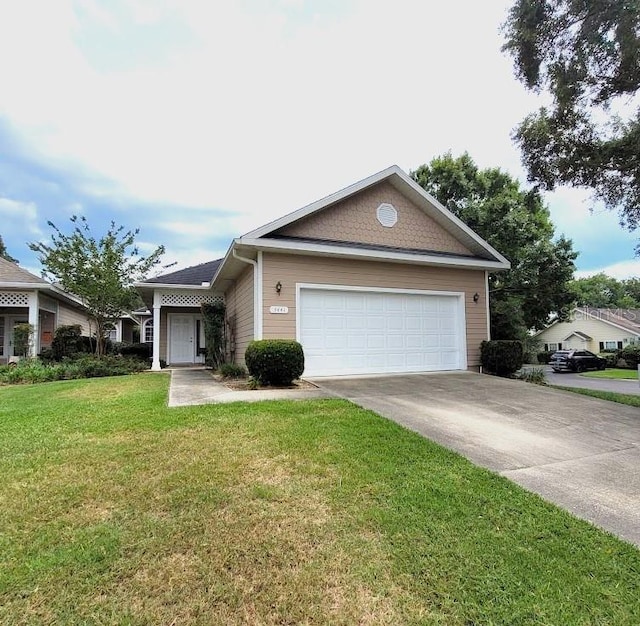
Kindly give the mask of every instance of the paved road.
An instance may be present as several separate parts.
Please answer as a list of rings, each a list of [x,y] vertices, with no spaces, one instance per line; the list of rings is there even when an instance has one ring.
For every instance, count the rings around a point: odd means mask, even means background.
[[[377,377],[314,379],[323,389],[370,409],[462,454],[477,464],[493,470],[579,516],[623,538],[640,546],[640,409],[524,382],[471,373],[424,374]]]
[[[555,385],[609,391],[626,394],[640,395],[640,385],[638,380],[626,380],[606,379],[592,378],[572,373],[556,373],[549,367],[545,372],[548,385]]]

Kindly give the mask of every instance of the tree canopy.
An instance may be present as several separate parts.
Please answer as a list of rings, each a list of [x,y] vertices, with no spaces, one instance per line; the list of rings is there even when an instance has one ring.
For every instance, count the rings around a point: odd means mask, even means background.
[[[1,235],[0,236],[0,257],[1,257],[9,261],[14,263],[18,263],[18,260],[12,257],[8,252]]]
[[[523,338],[529,329],[541,329],[552,314],[560,314],[570,306],[573,297],[567,284],[573,278],[575,253],[571,241],[561,237],[554,239],[554,228],[540,194],[533,190],[522,190],[518,181],[498,168],[480,170],[467,153],[457,158],[447,154],[421,166],[411,174],[415,181],[511,261],[512,270],[491,273],[489,279],[491,310],[491,331],[493,339],[510,339]]]
[[[599,273],[594,276],[576,279],[569,286],[574,296],[575,302],[578,306],[585,306],[597,308],[625,308],[629,309],[640,308],[640,279],[634,278],[620,281],[603,273]]]
[[[60,283],[63,288],[79,297],[87,308],[89,317],[96,324],[97,350],[99,355],[103,352],[104,338],[107,327],[124,313],[133,309],[138,302],[139,297],[133,285],[144,278],[153,267],[159,263],[165,247],[160,246],[147,256],[141,256],[134,240],[140,231],[128,231],[112,222],[106,233],[98,239],[94,237],[85,217],[71,216],[73,226],[70,234],[65,234],[52,223],[47,223],[53,230],[50,244],[38,242],[29,244],[30,249],[36,252],[48,278]]]
[[[532,91],[548,93],[553,103],[526,117],[515,131],[514,137],[521,149],[530,180],[549,190],[564,183],[593,189],[595,197],[610,209],[619,208],[621,224],[632,230],[640,225],[640,110],[636,96],[640,85],[640,0],[516,0],[503,27],[506,39],[503,49],[513,57],[517,77]]]

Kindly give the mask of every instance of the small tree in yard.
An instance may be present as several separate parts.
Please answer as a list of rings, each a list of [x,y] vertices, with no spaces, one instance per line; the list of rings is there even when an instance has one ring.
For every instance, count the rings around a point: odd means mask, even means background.
[[[165,247],[160,246],[147,256],[141,256],[134,242],[139,230],[128,231],[112,222],[106,234],[98,239],[93,236],[86,218],[71,216],[73,227],[72,234],[65,234],[52,223],[47,222],[53,230],[51,243],[30,243],[29,248],[39,254],[39,260],[45,269],[45,277],[60,283],[63,288],[79,297],[88,310],[88,316],[95,325],[97,355],[104,355],[105,333],[108,325],[116,321],[123,312],[133,309],[138,301],[138,296],[133,286],[135,282],[144,279],[150,270],[159,263]]]

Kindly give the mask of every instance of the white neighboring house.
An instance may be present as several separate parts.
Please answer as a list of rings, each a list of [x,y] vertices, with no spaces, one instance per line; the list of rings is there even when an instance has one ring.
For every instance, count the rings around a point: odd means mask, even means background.
[[[631,344],[640,343],[640,309],[604,309],[584,307],[576,307],[566,321],[556,321],[534,335],[543,343],[544,350],[553,351],[563,349],[575,349],[588,350],[595,353],[606,351],[621,349]]]
[[[33,329],[33,339],[29,347],[29,356],[36,356],[44,348],[50,347],[55,330],[62,325],[79,324],[83,335],[90,335],[90,329],[85,307],[77,297],[67,292],[20,267],[16,264],[0,257],[0,364],[5,364],[19,355],[15,355],[14,328],[20,324],[29,323]]]

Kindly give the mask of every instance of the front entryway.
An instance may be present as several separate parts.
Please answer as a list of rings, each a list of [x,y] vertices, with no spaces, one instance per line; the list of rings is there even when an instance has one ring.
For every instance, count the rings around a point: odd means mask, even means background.
[[[15,340],[14,335],[15,327],[22,324],[28,324],[28,317],[9,315],[5,316],[0,316],[0,357],[7,359],[12,356],[16,356],[15,351]]]
[[[192,314],[169,314],[168,362],[171,364],[185,364],[204,363],[204,358],[203,352],[205,344],[204,339],[204,334],[201,316]]]

